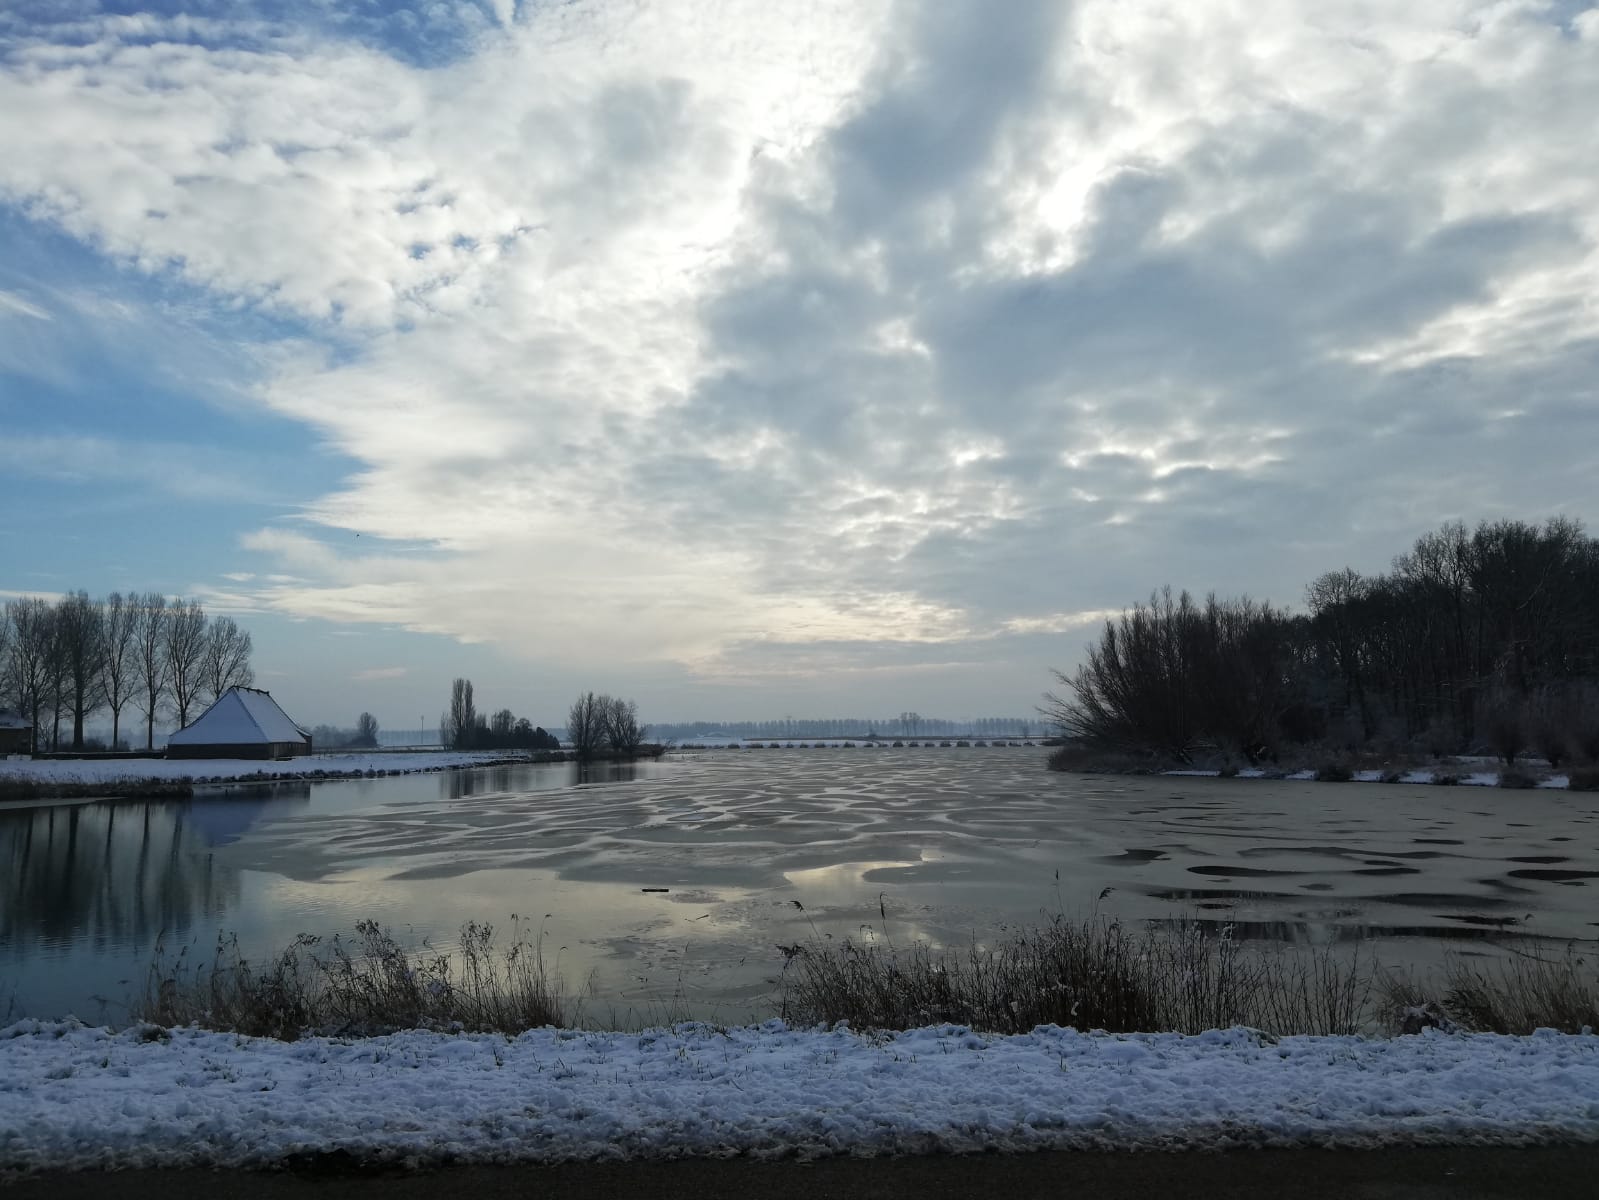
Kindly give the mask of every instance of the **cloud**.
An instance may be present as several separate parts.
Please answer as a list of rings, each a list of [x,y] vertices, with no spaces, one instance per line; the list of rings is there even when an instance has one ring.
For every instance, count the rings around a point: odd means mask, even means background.
[[[0,317],[13,314],[41,321],[48,321],[52,319],[50,313],[15,293],[0,288]]]
[[[230,590],[262,611],[447,634],[553,664],[661,664],[691,683],[931,670],[957,681],[970,663],[1079,645],[1106,614],[1164,582],[1293,600],[1309,575],[1347,560],[1372,567],[1443,518],[1593,510],[1599,286],[1599,15],[1452,0],[1380,9],[1351,0],[1300,8],[1096,0],[992,5],[905,3],[501,6],[457,57],[422,68],[381,45],[266,24],[91,23],[78,38],[13,38],[0,79],[0,109],[12,115],[0,197],[145,272],[299,324],[307,333],[259,347],[252,402],[303,423],[359,467],[288,526],[244,534],[263,569]]]
[[[351,678],[356,682],[366,682],[384,680],[391,680],[403,678],[409,673],[407,667],[401,666],[365,669],[354,674]]]

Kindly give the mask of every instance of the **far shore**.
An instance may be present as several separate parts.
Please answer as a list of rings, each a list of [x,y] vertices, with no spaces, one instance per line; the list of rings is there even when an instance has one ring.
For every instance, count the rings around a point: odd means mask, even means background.
[[[1080,765],[1056,766],[1055,770],[1070,774],[1256,780],[1297,782],[1374,783],[1538,790],[1598,791],[1592,769],[1572,771],[1551,769],[1546,763],[1518,763],[1509,767],[1486,758],[1465,757],[1439,761],[1419,761],[1362,768],[1337,765],[1317,767],[1202,767],[1138,764],[1112,761],[1096,762],[1086,758]]]
[[[57,802],[82,803],[103,800],[155,800],[188,798],[196,787],[245,787],[280,783],[340,781],[458,769],[573,761],[569,751],[454,751],[441,749],[416,751],[360,751],[319,754],[280,760],[129,758],[125,757],[28,759],[22,758],[0,760],[0,808]]]

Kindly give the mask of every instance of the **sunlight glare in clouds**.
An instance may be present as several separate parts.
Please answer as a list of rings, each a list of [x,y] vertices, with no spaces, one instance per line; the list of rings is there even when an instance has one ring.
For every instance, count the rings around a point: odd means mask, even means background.
[[[263,345],[257,403],[306,424],[360,467],[291,524],[240,533],[261,571],[226,585],[234,604],[337,622],[372,622],[497,644],[540,662],[675,663],[689,682],[966,662],[999,644],[1082,631],[1163,581],[1295,600],[1307,573],[1366,555],[1372,567],[1443,518],[1544,514],[1594,500],[1594,440],[1539,437],[1539,423],[1587,411],[1599,356],[1599,17],[1562,6],[1433,0],[1411,5],[1167,3],[589,3],[517,6],[503,0],[468,54],[424,69],[370,46],[247,21],[101,21],[80,39],[15,36],[0,76],[0,197],[125,263],[303,323],[305,335]],[[1462,487],[1487,437],[1501,474],[1492,486]],[[0,309],[44,315],[1,291]]]

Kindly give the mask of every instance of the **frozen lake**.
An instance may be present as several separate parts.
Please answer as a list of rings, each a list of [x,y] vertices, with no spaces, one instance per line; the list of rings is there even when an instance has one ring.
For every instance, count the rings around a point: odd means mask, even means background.
[[[300,932],[348,934],[357,920],[375,917],[402,938],[448,947],[465,920],[509,926],[512,914],[545,930],[545,949],[574,989],[592,980],[585,1021],[638,1023],[687,1015],[733,1023],[772,1016],[784,945],[818,935],[932,939],[957,946],[1059,911],[1074,919],[1097,911],[1127,922],[1199,920],[1231,925],[1238,936],[1298,942],[1365,942],[1389,966],[1436,963],[1446,948],[1474,954],[1508,944],[1596,937],[1599,796],[1565,792],[1190,778],[1088,777],[1047,773],[1042,748],[706,751],[581,777],[571,765],[501,767],[346,782],[217,789],[186,802],[0,807],[0,1014],[119,1019],[142,988],[158,938],[207,956],[219,932],[236,932],[250,955],[274,953]]]

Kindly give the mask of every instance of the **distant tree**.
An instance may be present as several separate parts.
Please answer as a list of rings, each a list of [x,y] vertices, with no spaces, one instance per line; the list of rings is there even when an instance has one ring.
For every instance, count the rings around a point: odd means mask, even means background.
[[[224,616],[211,620],[206,630],[201,667],[206,696],[213,702],[231,686],[249,687],[255,680],[250,660],[253,648],[251,635],[238,627],[232,618]]]
[[[508,745],[512,739],[516,718],[512,711],[506,707],[494,713],[489,722],[489,729],[496,745]]]
[[[57,651],[61,670],[61,702],[57,708],[71,713],[72,719],[72,750],[83,750],[85,718],[99,708],[102,702],[104,620],[102,608],[82,590],[62,598],[56,608]]]
[[[167,681],[177,713],[180,728],[188,726],[191,711],[205,687],[204,662],[207,643],[205,615],[200,603],[177,598],[170,606],[165,624],[165,650]]]
[[[478,720],[473,698],[473,685],[469,679],[457,678],[452,682],[450,706],[442,724],[442,739],[450,749],[460,750],[472,747],[478,728]]]
[[[137,700],[146,720],[146,751],[153,751],[153,731],[156,716],[168,691],[169,672],[166,654],[166,628],[170,613],[165,596],[157,592],[131,595],[130,604],[136,613],[133,634],[133,668]]]
[[[351,748],[357,748],[357,731],[320,723],[311,730],[312,743],[316,748],[325,750]]]
[[[10,630],[11,648],[6,677],[7,699],[18,713],[27,718],[32,726],[30,751],[38,750],[43,713],[48,699],[50,660],[55,640],[54,627],[55,609],[46,601],[33,596],[7,601],[5,606]]]
[[[104,605],[102,678],[105,701],[113,717],[112,750],[120,747],[120,714],[134,694],[136,683],[135,633],[138,621],[137,596],[125,596],[119,592],[111,592]]]
[[[374,716],[369,712],[362,712],[358,718],[355,736],[350,745],[365,748],[376,748],[378,744],[379,725]]]
[[[610,702],[608,697],[600,697],[591,691],[583,694],[573,703],[568,716],[567,735],[577,758],[584,761],[591,759],[604,742],[607,735],[606,721]]]
[[[60,726],[67,709],[69,691],[68,684],[68,659],[65,653],[60,622],[60,603],[52,607],[52,619],[49,625],[49,640],[45,649],[45,706],[51,720],[49,746],[52,753],[60,750]]]
[[[638,721],[636,704],[631,700],[615,697],[606,699],[603,714],[606,739],[614,753],[620,757],[629,758],[636,757],[644,737],[644,729]]]

